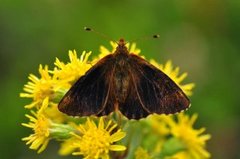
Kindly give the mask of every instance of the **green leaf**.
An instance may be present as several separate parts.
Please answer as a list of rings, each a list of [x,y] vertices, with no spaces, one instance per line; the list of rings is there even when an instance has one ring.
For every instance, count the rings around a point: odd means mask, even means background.
[[[182,141],[177,138],[173,137],[169,139],[164,143],[164,144],[162,148],[161,154],[158,156],[161,158],[163,158],[167,156],[171,156],[177,153],[186,149],[186,147]]]

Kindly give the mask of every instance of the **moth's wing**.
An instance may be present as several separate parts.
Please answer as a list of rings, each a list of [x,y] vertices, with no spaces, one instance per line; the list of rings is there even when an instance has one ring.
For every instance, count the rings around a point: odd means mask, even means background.
[[[141,105],[147,112],[161,114],[173,114],[179,112],[188,108],[190,104],[189,100],[182,90],[180,89],[178,85],[165,74],[154,66],[149,63],[140,57],[131,53],[129,56],[129,64],[131,69],[130,74],[134,83],[136,95]]]
[[[78,79],[78,80],[70,89],[65,95],[60,102],[58,106],[59,110],[62,112],[72,116],[82,116],[97,115],[103,111],[105,107],[113,102],[108,100],[113,98],[109,96],[111,96],[110,91],[114,69],[113,61],[114,61],[112,54],[108,55],[102,59],[96,64],[86,72],[86,74]],[[109,107],[107,112],[109,113],[112,109],[113,108]]]
[[[133,77],[131,75],[129,78],[129,83],[126,97],[124,101],[119,101],[119,109],[121,113],[129,119],[140,119],[145,117],[152,113],[147,110],[146,110],[141,102],[141,100],[137,94],[137,90],[135,87],[135,82]],[[129,69],[128,72],[129,76],[131,73],[131,72]]]

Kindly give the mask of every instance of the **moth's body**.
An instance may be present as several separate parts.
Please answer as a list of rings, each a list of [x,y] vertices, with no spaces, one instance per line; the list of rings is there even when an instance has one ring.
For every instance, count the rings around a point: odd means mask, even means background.
[[[113,55],[115,60],[113,61],[114,63],[114,68],[115,66],[113,73],[113,81],[115,88],[116,88],[114,93],[116,98],[116,102],[118,103],[125,100],[129,87],[130,75],[128,71],[130,66],[129,65],[129,55],[125,46],[120,45],[117,50]]]
[[[120,111],[124,115],[130,119],[139,119],[153,113],[162,114],[172,114],[188,108],[190,103],[188,98],[183,92],[169,77],[142,58],[134,54],[129,52],[123,39],[120,39],[115,52],[104,57],[100,61],[87,71],[85,75],[80,78],[65,95],[59,104],[59,110],[69,115],[76,116],[83,116],[96,115],[98,116],[107,115],[114,111]]]

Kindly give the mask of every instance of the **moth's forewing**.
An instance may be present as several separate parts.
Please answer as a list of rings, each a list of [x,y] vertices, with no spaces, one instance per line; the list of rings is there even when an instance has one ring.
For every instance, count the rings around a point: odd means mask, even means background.
[[[146,112],[152,113],[163,114],[173,114],[179,112],[188,108],[190,104],[189,100],[182,90],[165,74],[154,66],[149,63],[140,57],[131,53],[129,56],[130,74],[134,83],[133,88],[136,94],[131,97],[133,101],[137,99],[140,104]],[[135,114],[139,113],[139,108],[134,108],[136,109]],[[130,111],[126,109],[122,109],[122,111]],[[123,112],[123,114],[125,113],[127,112]]]
[[[129,119],[138,119],[143,118],[151,114],[148,110],[144,108],[143,104],[140,97],[138,95],[136,84],[138,84],[138,82],[134,80],[134,77],[132,77],[137,75],[130,71],[135,68],[129,68],[129,69],[125,71],[128,71],[130,77],[129,78],[129,82],[127,90],[126,97],[124,101],[119,101],[119,109],[121,113]]]
[[[114,70],[113,59],[113,55],[111,54],[100,60],[100,61],[87,71],[85,75],[81,77],[80,78],[70,89],[65,95],[60,102],[58,106],[59,110],[62,112],[72,116],[83,116],[96,115],[100,113],[103,111],[107,104],[109,104],[111,97],[110,87],[112,82],[112,75]],[[106,114],[111,112],[113,108],[112,107],[108,107],[106,112],[102,112],[104,113]]]
[[[110,79],[108,80],[112,82],[109,83],[109,93],[107,99],[105,101],[104,106],[101,111],[96,114],[97,117],[98,115],[98,117],[107,115],[115,111],[116,110],[115,106],[116,102],[115,93],[115,88],[113,83],[113,79],[112,75],[111,77],[109,76]],[[113,72],[115,71],[113,67]]]

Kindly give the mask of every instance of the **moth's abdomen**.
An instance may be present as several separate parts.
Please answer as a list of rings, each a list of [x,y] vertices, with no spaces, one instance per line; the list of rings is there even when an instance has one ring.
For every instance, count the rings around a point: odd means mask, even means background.
[[[117,102],[121,102],[125,101],[126,97],[128,93],[129,83],[129,73],[128,64],[126,63],[126,59],[123,57],[118,57],[116,63],[115,71],[113,81],[114,79],[114,83],[116,90],[115,88],[115,93]]]
[[[119,72],[116,72],[114,80],[115,80],[114,84],[115,83],[116,90],[115,88],[116,92],[114,93],[116,93],[116,97],[118,102],[121,101],[125,101],[126,96],[128,91],[129,83],[129,77],[128,72],[121,71],[117,71]]]

